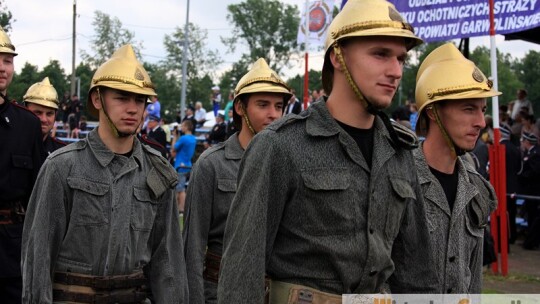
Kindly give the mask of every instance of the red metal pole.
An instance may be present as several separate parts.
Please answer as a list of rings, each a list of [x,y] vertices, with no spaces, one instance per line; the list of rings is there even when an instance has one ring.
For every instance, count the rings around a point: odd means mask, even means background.
[[[498,221],[499,235],[500,237],[498,242],[500,246],[499,248],[501,256],[500,263],[501,261],[501,271],[503,276],[506,276],[508,272],[508,228],[507,211],[506,188],[506,173],[505,146],[500,144],[500,129],[494,129],[494,142],[493,149],[496,151],[495,158],[489,162],[495,165],[492,169],[494,172],[494,177],[497,182],[497,186],[495,189],[498,201]]]
[[[490,36],[495,36],[496,32],[495,33],[494,16],[494,0],[489,0],[490,12],[489,11],[490,25],[490,33],[489,31]]]
[[[308,88],[309,86],[308,59],[308,53],[306,50],[305,57],[305,67],[304,86],[304,95],[303,102],[304,110],[307,109],[308,106],[309,92]]]
[[[508,274],[508,227],[509,229],[507,212],[506,179],[506,153],[504,145],[498,144],[497,147],[499,150],[499,156],[498,160],[499,164],[498,172],[499,178],[499,188],[500,192],[496,194],[498,194],[498,207],[501,210],[500,215],[501,257],[501,267],[502,275],[505,276]],[[494,130],[500,134],[498,129]]]
[[[490,220],[491,232],[494,242],[494,248],[496,253],[500,252],[499,251],[499,220],[500,208],[497,208],[491,215]],[[496,176],[496,169],[495,169],[497,165],[495,163],[497,151],[494,146],[490,146],[489,150],[490,168],[490,181],[494,188],[496,193],[500,193],[497,191],[499,182]],[[493,273],[495,274],[499,273],[498,262],[499,258],[497,253],[496,256],[496,260],[491,265]]]

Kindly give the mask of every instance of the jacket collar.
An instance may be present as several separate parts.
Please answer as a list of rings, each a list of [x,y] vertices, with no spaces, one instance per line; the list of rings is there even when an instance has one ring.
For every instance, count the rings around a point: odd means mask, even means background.
[[[388,160],[395,154],[395,149],[392,147],[390,135],[383,122],[378,116],[375,116],[374,127],[374,141],[372,165],[370,170],[365,161],[355,141],[349,136],[347,132],[342,129],[328,110],[325,97],[324,101],[315,102],[309,108],[306,123],[306,132],[311,136],[315,136],[329,137],[339,135],[339,141],[352,159],[354,161],[368,172],[371,171],[374,173]]]
[[[449,208],[444,191],[435,176],[431,172],[425,158],[422,147],[423,147],[423,142],[418,148],[413,151],[416,164],[419,181],[423,188],[427,187],[427,190],[423,190],[423,193],[426,203],[430,202],[436,205],[446,213],[450,217],[452,217],[452,213],[456,215],[460,214],[468,203],[470,201],[479,193],[478,190],[470,180],[465,164],[461,157],[457,157],[456,165],[458,172],[458,181],[456,197],[455,200],[453,213]]]
[[[102,141],[98,133],[98,126],[88,134],[87,139],[92,152],[102,167],[108,166],[114,158],[116,154],[109,149]],[[134,158],[140,167],[142,167],[143,161],[143,154],[141,144],[139,141],[134,139],[132,158]]]
[[[306,129],[308,134],[312,136],[322,136],[327,137],[335,135],[343,131],[328,110],[326,103],[326,96],[324,101],[316,102],[311,105],[308,110],[309,114],[306,123]],[[387,139],[390,144],[391,141],[390,134],[389,134],[382,121],[378,116],[375,116],[375,123],[374,121],[375,132],[380,134]]]
[[[242,158],[244,151],[244,150],[241,146],[238,139],[237,133],[234,133],[225,143],[225,155],[226,159],[229,159],[238,160]]]

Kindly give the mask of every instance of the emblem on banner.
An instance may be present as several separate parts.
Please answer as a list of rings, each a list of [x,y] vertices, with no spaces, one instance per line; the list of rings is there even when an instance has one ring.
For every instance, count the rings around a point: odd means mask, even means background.
[[[307,36],[313,44],[313,42],[322,45],[324,42],[325,36],[332,19],[333,5],[333,1],[317,1],[311,2],[308,8],[309,16],[309,26],[306,30],[306,23],[303,17],[300,25],[298,41],[301,44]]]

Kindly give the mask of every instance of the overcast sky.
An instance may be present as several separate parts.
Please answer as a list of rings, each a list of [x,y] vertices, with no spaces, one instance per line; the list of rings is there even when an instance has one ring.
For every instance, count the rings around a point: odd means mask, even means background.
[[[42,69],[52,59],[59,60],[67,75],[71,73],[72,35],[72,22],[73,0],[4,0],[5,4],[14,16],[10,37],[19,54],[16,59],[16,71],[20,70],[26,61]],[[111,0],[77,0],[77,53],[76,64],[80,63],[79,50],[84,49],[90,52],[89,43],[94,33],[93,23],[94,11],[99,10],[119,19],[125,28],[135,33],[135,40],[143,42],[142,52],[144,61],[157,62],[165,57],[163,38],[165,34],[171,34],[176,27],[185,28],[187,0],[133,0],[129,1]],[[226,54],[225,46],[220,42],[220,36],[230,37],[232,28],[226,19],[228,4],[243,2],[240,0],[190,0],[189,20],[202,28],[208,30],[208,46],[212,49],[218,49],[226,62],[218,70],[226,70],[240,55],[242,48],[238,49],[236,54]],[[522,58],[528,50],[540,51],[540,45],[519,41],[504,41],[504,37],[498,36],[497,41],[500,51],[511,53],[515,57]],[[320,70],[322,66],[322,52],[310,53],[310,69]],[[295,67],[288,72],[287,78],[303,72],[303,59],[294,58]],[[471,38],[471,49],[479,45],[489,46],[489,37]],[[282,2],[295,5],[302,11],[305,0],[282,0]],[[340,4],[342,0],[335,0],[336,6]]]

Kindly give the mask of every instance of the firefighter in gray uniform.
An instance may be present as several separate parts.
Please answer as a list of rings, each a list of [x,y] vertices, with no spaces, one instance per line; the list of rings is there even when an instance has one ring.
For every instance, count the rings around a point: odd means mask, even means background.
[[[205,151],[198,159],[193,169],[187,193],[187,211],[183,235],[190,299],[190,304],[205,303],[217,303],[217,286],[220,262],[223,249],[223,236],[229,208],[236,191],[236,181],[241,158],[246,148],[254,136],[275,120],[281,117],[287,100],[291,97],[290,89],[267,64],[262,58],[254,63],[250,71],[242,77],[236,87],[233,109],[234,121],[239,131],[232,136],[225,142],[214,146]]]
[[[66,146],[66,144],[51,136],[50,132],[54,126],[57,111],[59,102],[57,93],[55,89],[51,84],[48,77],[45,77],[42,81],[34,84],[29,88],[23,98],[23,100],[27,108],[31,111],[40,119],[41,125],[41,130],[43,138],[43,144],[45,152],[49,155],[56,150]]]
[[[28,303],[74,302],[79,303],[139,303],[151,297],[157,303],[187,303],[187,286],[182,241],[174,193],[177,177],[175,170],[157,151],[140,143],[135,134],[142,123],[147,97],[156,95],[148,74],[136,58],[131,45],[124,45],[99,67],[93,76],[89,92],[88,110],[91,115],[99,118],[99,126],[88,134],[87,138],[56,151],[48,157],[41,170],[30,200],[23,235],[22,265],[23,279],[23,302]]]
[[[265,299],[265,274],[270,282],[269,303],[341,303],[341,295],[347,293],[377,293],[382,291],[386,281],[394,293],[434,292],[437,278],[430,264],[429,236],[412,151],[419,143],[412,132],[393,124],[381,110],[389,106],[401,79],[403,64],[409,49],[422,42],[390,3],[382,0],[350,0],[329,27],[322,77],[324,90],[330,95],[326,99],[315,103],[299,115],[286,116],[256,135],[246,150],[240,165],[237,192],[231,205],[224,236],[224,250],[218,287],[218,303],[263,303]]]
[[[416,100],[419,110],[417,129],[419,135],[425,136],[425,141],[414,152],[416,166],[421,184],[429,227],[434,261],[438,276],[438,293],[481,294],[482,280],[483,235],[489,214],[496,208],[496,198],[492,187],[475,169],[472,165],[460,156],[474,148],[480,132],[485,126],[484,114],[486,107],[486,98],[502,94],[492,89],[492,82],[470,61],[466,59],[451,42],[437,48],[427,56],[420,66],[417,77]]]

